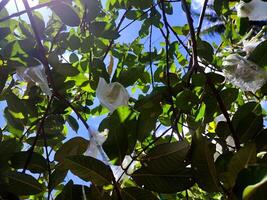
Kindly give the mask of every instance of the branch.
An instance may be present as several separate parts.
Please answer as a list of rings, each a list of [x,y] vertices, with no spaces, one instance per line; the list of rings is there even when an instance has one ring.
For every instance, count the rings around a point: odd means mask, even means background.
[[[39,136],[42,128],[44,124],[46,118],[51,105],[54,98],[54,96],[52,96],[49,101],[44,114],[43,115],[43,116],[38,127],[38,129],[36,133],[36,136],[30,149],[29,148],[29,153],[24,166],[22,173],[25,173],[30,162],[32,157],[33,152],[37,142]]]
[[[116,31],[120,32],[119,30],[123,22],[126,17],[126,15],[130,10],[132,8],[128,8],[130,9],[127,9],[120,20],[116,29]],[[109,46],[108,46],[106,51],[102,59],[103,62],[111,49],[112,46],[114,42],[114,39],[112,39],[109,44]]]
[[[21,15],[26,13],[27,11],[28,10],[24,10],[19,12],[18,12],[2,18],[1,17],[0,22],[3,22],[10,19],[15,17],[19,17]],[[45,7],[50,5],[51,4],[53,3],[51,2],[46,2],[48,3],[43,3],[35,6],[31,8],[28,9],[31,11]]]
[[[173,99],[172,89],[170,83],[170,68],[169,51],[169,37],[170,33],[168,23],[167,17],[166,15],[164,2],[165,1],[161,0],[162,11],[164,24],[166,29],[166,34],[163,34],[163,36],[165,39],[166,60],[166,66],[167,84],[168,90],[170,97],[171,108],[173,112],[174,119],[173,124],[172,126],[175,132],[178,136],[180,140],[183,140],[182,136],[179,134],[177,126],[177,122],[179,121],[180,115],[175,108],[174,104]],[[163,33],[163,31],[161,32]]]
[[[199,65],[198,66],[197,53],[197,42],[194,28],[193,23],[193,21],[190,10],[187,4],[186,0],[181,0],[183,6],[185,11],[187,20],[188,22],[191,39],[192,45],[192,54],[191,58],[192,62],[190,62],[189,69],[188,74],[187,72],[188,78],[189,81],[193,72],[197,69]]]
[[[237,136],[234,128],[229,115],[222,99],[220,95],[214,85],[208,77],[207,78],[207,82],[208,84],[215,96],[219,105],[220,109],[222,112],[222,113],[226,119],[227,124],[231,132],[235,145],[236,149],[239,150],[240,148],[240,142]]]
[[[205,15],[206,10],[208,2],[208,0],[204,0],[204,2],[201,13],[199,20],[197,31],[196,36],[199,37],[201,30],[203,22]]]
[[[50,196],[52,191],[51,188],[51,169],[49,155],[50,155],[48,151],[48,147],[46,134],[44,130],[44,127],[42,127],[41,130],[44,138],[44,142],[46,157],[47,164],[48,174],[48,186],[47,184],[48,190],[48,195],[47,200],[50,200]]]
[[[153,28],[151,24],[150,26],[150,30],[149,41],[149,45],[150,59],[150,66],[151,80],[153,90],[154,88],[154,80],[152,66],[153,62],[152,64],[152,54],[151,56],[152,52],[152,38]]]
[[[0,12],[1,12],[3,8],[4,8],[9,1],[10,0],[2,0],[0,3]]]
[[[27,1],[28,0],[23,0],[23,3],[24,5],[28,16],[34,33],[36,40],[38,48],[40,58],[42,63],[43,63],[48,82],[50,86],[54,90],[55,88],[53,84],[52,77],[50,73],[50,70],[48,61],[46,57],[46,51],[43,45],[42,44],[41,39],[37,26],[36,22],[32,14],[32,11]]]

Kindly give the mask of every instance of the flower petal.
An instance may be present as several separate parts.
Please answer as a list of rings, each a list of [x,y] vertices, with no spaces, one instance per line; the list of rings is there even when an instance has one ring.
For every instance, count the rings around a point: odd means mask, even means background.
[[[261,0],[253,0],[245,4],[245,2],[244,1],[240,1],[240,3],[236,4],[237,13],[238,17],[247,17],[250,19],[248,20],[257,21],[267,20],[267,11],[266,13],[267,7],[267,2],[265,2]]]
[[[106,81],[102,78],[100,76],[99,81],[96,91],[96,95],[102,105],[106,107],[112,112],[118,107],[124,105],[128,105],[129,98],[130,98],[128,93],[127,91],[120,83],[116,82],[108,84],[107,85]]]

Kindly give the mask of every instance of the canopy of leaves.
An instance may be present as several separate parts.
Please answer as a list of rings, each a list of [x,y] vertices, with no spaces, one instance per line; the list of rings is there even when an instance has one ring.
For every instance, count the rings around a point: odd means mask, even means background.
[[[26,0],[20,1],[18,6],[23,5],[22,11],[14,11],[16,1],[0,1],[0,105],[1,109],[0,128],[0,199],[95,199],[99,200],[194,199],[266,199],[267,183],[267,133],[265,125],[266,111],[264,105],[267,92],[266,54],[267,50],[266,29],[263,23],[251,23],[248,18],[238,18],[236,10],[237,0],[228,0],[203,1],[200,12],[191,9],[191,1],[181,0],[56,0],[39,0],[34,7]],[[126,88],[131,98],[126,106],[118,106],[115,111],[109,113],[105,107],[100,105],[96,97],[98,82],[101,77],[108,83],[116,82]],[[246,66],[239,75],[235,74],[236,80],[229,80],[225,73],[225,57],[234,53]],[[221,23],[220,36],[216,33],[211,37],[206,37],[205,33],[215,27],[206,22],[211,21],[211,16]],[[234,61],[226,66],[228,71],[237,72],[241,65]],[[253,87],[258,79],[263,80],[257,90],[246,91],[240,86]],[[98,131],[91,131],[99,125],[98,130],[107,133],[100,142]],[[36,65],[41,65],[42,71],[29,72]],[[112,98],[118,98],[120,94],[111,91]],[[95,150],[95,154],[87,152],[88,146]],[[243,41],[254,41],[247,47]]]

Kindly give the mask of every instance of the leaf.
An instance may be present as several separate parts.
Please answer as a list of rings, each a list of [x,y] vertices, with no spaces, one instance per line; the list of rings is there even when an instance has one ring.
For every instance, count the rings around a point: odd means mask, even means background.
[[[252,138],[256,135],[262,130],[263,126],[262,110],[261,105],[255,102],[249,102],[245,104],[241,106],[240,106],[234,115],[232,121],[236,133],[242,143],[249,141]]]
[[[17,172],[11,172],[11,171],[3,175],[6,178],[7,182],[6,190],[15,194],[19,196],[32,195],[40,193],[44,191],[43,188],[43,186],[35,179],[31,176],[26,174],[24,174]]]
[[[238,95],[239,94],[238,89],[234,88],[229,88],[222,90],[220,93],[221,99],[222,97],[223,102],[226,107],[227,111],[228,110],[231,108],[231,104],[237,99]]]
[[[0,27],[0,40],[2,40],[11,33],[10,28],[6,27]]]
[[[90,181],[94,183],[96,185],[106,185],[111,183],[112,179],[112,172],[110,168],[102,162],[94,158],[86,156],[81,155],[77,155],[75,156],[71,156],[66,158],[64,162],[64,168],[70,169],[72,173],[76,175],[82,179],[86,181]]]
[[[141,187],[160,193],[174,193],[188,189],[192,186],[194,185],[194,180],[192,176],[192,172],[191,169],[184,169],[172,174],[164,174],[164,172],[160,173],[154,173],[152,172],[148,169],[144,167],[134,172],[132,175],[133,180]]]
[[[29,164],[27,169],[31,171],[33,173],[43,173],[43,172],[47,171],[47,163],[44,157],[41,155],[35,152],[33,152],[32,155],[31,160]],[[10,159],[11,166],[16,169],[23,169],[25,165],[27,159],[29,155],[29,152],[27,151],[22,151],[20,152],[16,152],[15,155],[14,153]]]
[[[250,166],[247,168],[242,170],[238,175],[238,177],[233,191],[240,200],[264,200],[266,199],[267,181],[266,179],[267,175],[267,165],[265,164],[258,164],[256,165]]]
[[[71,179],[64,187],[62,191],[56,198],[56,200],[84,200],[88,191],[88,187],[81,185],[79,185],[73,184],[73,181]]]
[[[203,58],[209,62],[212,62],[213,60],[213,49],[211,45],[207,42],[206,41],[198,40],[197,43],[197,52],[200,57]]]
[[[129,146],[129,138],[133,138],[133,141],[130,143],[134,146],[136,141],[135,137],[136,131],[136,125],[137,121],[136,118],[136,114],[133,110],[126,106],[122,106],[118,108],[113,112],[113,113],[102,121],[99,127],[100,132],[105,130],[103,129],[108,129],[109,131],[108,137],[104,144],[103,143],[103,147],[108,156],[114,163],[119,165],[122,163],[125,156],[127,152],[127,150]]]
[[[227,184],[229,188],[233,187],[236,181],[238,174],[241,170],[245,168],[251,163],[251,164],[255,162],[256,162],[256,147],[254,143],[249,143],[251,144],[248,144],[242,148],[236,153],[231,158],[227,167],[228,171],[222,174],[222,175]]]
[[[187,113],[190,113],[193,107],[197,105],[199,101],[198,97],[191,91],[189,90],[183,90],[182,92],[178,93],[178,95],[176,97],[176,106],[183,111]]]
[[[0,94],[1,94],[5,86],[6,82],[8,78],[8,75],[9,71],[7,67],[4,67],[0,65]]]
[[[56,168],[52,173],[50,177],[50,186],[52,190],[54,188],[64,181],[65,178],[68,172],[68,170],[64,170],[59,168],[61,167],[56,167]]]
[[[128,0],[128,6],[132,6],[138,9],[146,9],[153,5],[153,1],[151,0],[138,0],[140,1],[132,0]]]
[[[55,159],[56,161],[63,162],[66,157],[74,155],[82,155],[86,150],[89,144],[89,141],[81,137],[75,137],[73,138],[72,138],[63,144],[57,151],[55,155]]]
[[[117,39],[120,35],[116,29],[115,26],[115,24],[109,23],[102,21],[98,21],[96,22],[92,22],[92,24],[90,26],[90,31],[97,37],[101,37],[103,38],[112,40],[113,39]]]
[[[153,172],[158,173],[164,172],[165,173],[173,173],[182,169],[186,167],[187,163],[185,161],[188,152],[190,148],[190,147],[189,143],[185,140],[177,143],[167,143],[158,145],[151,149],[147,154],[142,160],[142,163]]]
[[[70,77],[75,76],[79,74],[79,70],[74,67],[71,67],[73,66],[67,63],[63,63],[61,64],[56,65],[58,66],[54,66],[56,72],[57,72],[65,77]]]
[[[250,54],[248,58],[248,60],[249,60],[255,63],[259,66],[262,67],[266,67],[267,65],[267,55],[266,51],[267,45],[267,40],[266,40],[262,42],[250,53]]]
[[[70,115],[68,115],[66,120],[67,120],[68,123],[74,132],[75,130],[76,134],[79,128],[79,125],[76,119]]]
[[[88,10],[87,14],[86,15],[86,19],[88,23],[89,21],[89,23],[93,21],[101,12],[101,5],[98,0],[82,0],[82,1],[85,5]]]
[[[122,191],[122,198],[125,200],[156,200],[158,199],[151,191],[142,189],[141,188],[133,187],[126,187],[128,188],[123,188]]]
[[[196,179],[196,181],[200,188],[201,188],[206,191],[211,192],[215,192],[220,191],[219,187],[219,183],[218,179],[214,162],[213,154],[210,148],[210,144],[202,135],[198,129],[194,134],[193,136],[192,143],[192,167],[194,170],[194,175]]]
[[[54,1],[51,7],[51,8],[59,17],[63,23],[69,26],[76,27],[74,26],[79,26],[80,22],[80,19],[78,15],[73,9],[72,7],[63,1]]]

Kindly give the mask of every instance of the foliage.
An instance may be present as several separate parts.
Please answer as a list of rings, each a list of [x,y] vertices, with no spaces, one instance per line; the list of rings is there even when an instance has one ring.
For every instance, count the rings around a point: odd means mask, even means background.
[[[208,6],[224,26],[221,35],[213,36],[221,40],[219,45],[201,35],[203,20],[210,15],[206,9],[208,1],[204,0],[202,12],[195,18],[190,9],[190,1],[180,0],[175,1],[145,0],[107,0],[104,4],[98,0],[39,0],[38,5],[30,8],[26,0],[22,0],[26,10],[20,12],[9,14],[5,6],[8,0],[0,3],[0,98],[4,123],[0,130],[0,199],[122,199],[167,199],[265,199],[266,193],[267,161],[266,156],[267,132],[264,123],[265,111],[262,103],[266,100],[267,84],[251,89],[251,83],[258,80],[251,72],[256,70],[262,81],[266,80],[267,53],[266,28],[258,24],[256,29],[250,30],[249,18],[240,18],[237,14],[235,6],[239,1],[215,0],[213,4]],[[96,90],[102,90],[98,84],[99,80],[106,81],[106,90],[112,89],[110,93],[102,91],[101,103],[106,100],[110,104],[117,102],[110,112],[96,100]],[[92,131],[93,124],[87,122],[93,117],[103,118],[97,131]],[[250,41],[252,37],[257,37],[257,44],[249,47],[251,51],[244,50],[244,41]],[[85,153],[90,142],[102,158]],[[177,25],[171,19],[179,9],[179,17],[184,19],[184,25]],[[132,31],[138,35],[127,43],[123,42],[123,37]],[[238,80],[245,81],[237,84],[228,79],[225,70]],[[232,54],[252,65],[240,65],[238,59],[230,59]],[[121,103],[119,107],[116,97],[122,94],[117,90],[123,91],[125,98],[120,99]],[[70,131],[80,134],[82,129],[85,135],[70,137]],[[21,80],[18,75],[26,71],[28,77]],[[130,29],[134,23],[140,24],[140,29]],[[152,40],[154,34],[161,37],[154,44]],[[99,136],[106,128],[108,133],[106,137]],[[67,181],[67,172],[72,172],[71,180]],[[35,78],[29,73],[35,66]],[[83,183],[78,183],[76,176],[83,180]],[[83,137],[90,133],[89,141]],[[240,75],[234,74],[239,67]],[[29,20],[21,15],[26,14]],[[250,87],[242,87],[243,83]],[[45,8],[46,12],[38,9]],[[42,86],[46,88],[45,94]]]

